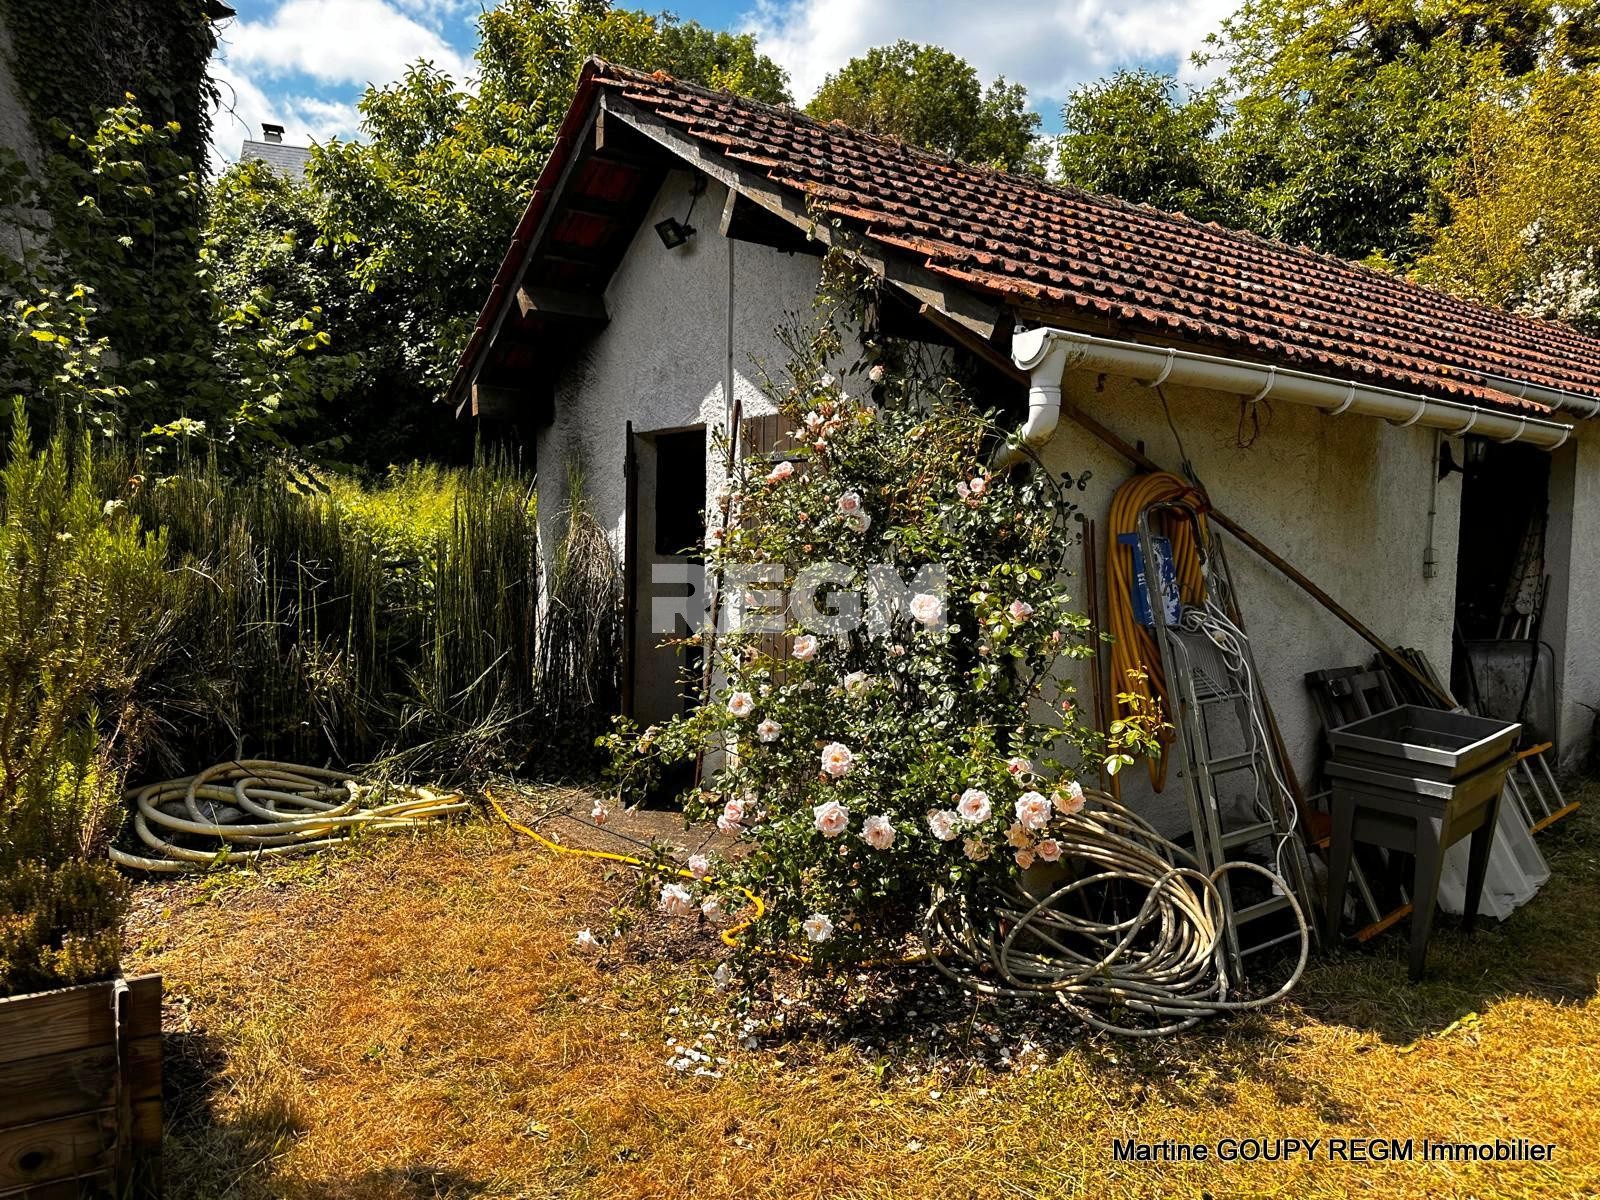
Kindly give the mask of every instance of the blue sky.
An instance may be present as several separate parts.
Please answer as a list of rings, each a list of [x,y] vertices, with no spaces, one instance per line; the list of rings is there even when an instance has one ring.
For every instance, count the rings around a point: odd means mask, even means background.
[[[797,100],[806,101],[827,72],[872,46],[903,38],[940,44],[971,61],[986,81],[999,73],[1025,84],[1048,129],[1059,129],[1059,104],[1073,86],[1122,65],[1144,64],[1189,72],[1188,56],[1237,2],[1233,0],[1010,0],[1002,7],[983,0],[675,0],[663,7],[711,27],[757,33],[762,49],[789,70]],[[397,77],[409,63],[423,56],[461,78],[470,76],[475,17],[494,0],[231,0],[239,15],[225,24],[214,72],[223,91],[213,139],[218,158],[232,160],[245,136],[258,136],[261,121],[282,123],[295,143],[359,134],[355,103],[367,83],[383,84]],[[654,12],[656,3],[635,5]]]

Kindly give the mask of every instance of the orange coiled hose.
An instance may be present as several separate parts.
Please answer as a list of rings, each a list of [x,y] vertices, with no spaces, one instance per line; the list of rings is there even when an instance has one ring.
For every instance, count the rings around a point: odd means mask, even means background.
[[[1136,475],[1120,486],[1112,499],[1107,527],[1106,562],[1112,673],[1111,690],[1114,696],[1130,693],[1159,704],[1163,715],[1171,712],[1159,651],[1152,633],[1136,619],[1132,593],[1134,570],[1133,548],[1119,543],[1119,535],[1138,532],[1138,515],[1151,504],[1181,499],[1204,511],[1204,495],[1178,475],[1160,472]],[[1174,514],[1161,512],[1155,519],[1153,531],[1169,539],[1182,603],[1186,606],[1204,603],[1205,583],[1193,522]],[[1159,735],[1164,753],[1147,761],[1153,788],[1159,792],[1164,788],[1168,759],[1165,750],[1176,738],[1169,725]],[[1132,706],[1113,699],[1114,716],[1124,718],[1134,715]]]

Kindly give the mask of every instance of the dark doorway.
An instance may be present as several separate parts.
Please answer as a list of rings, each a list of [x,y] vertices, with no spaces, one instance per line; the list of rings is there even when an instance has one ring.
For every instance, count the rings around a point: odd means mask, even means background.
[[[680,612],[673,613],[669,627],[662,627],[662,612],[686,607],[688,598],[698,594],[694,584],[677,581],[686,566],[692,573],[704,560],[707,438],[703,426],[688,429],[629,434],[626,530],[627,583],[629,622],[625,691],[628,714],[645,727],[685,713],[697,700],[703,660],[701,648],[690,640],[696,626]],[[694,782],[694,763],[678,764],[648,795],[631,798],[652,807],[667,805]]]
[[[1555,740],[1554,655],[1540,637],[1550,578],[1544,555],[1551,475],[1551,455],[1536,448],[1467,438],[1464,450],[1461,521],[1456,580],[1456,623],[1451,685],[1453,694],[1477,714],[1523,724],[1523,746]]]
[[[1468,437],[1464,454],[1460,535],[1456,587],[1456,619],[1464,637],[1474,639],[1526,636],[1538,607],[1544,574],[1544,537],[1550,485],[1550,454],[1535,448]]]

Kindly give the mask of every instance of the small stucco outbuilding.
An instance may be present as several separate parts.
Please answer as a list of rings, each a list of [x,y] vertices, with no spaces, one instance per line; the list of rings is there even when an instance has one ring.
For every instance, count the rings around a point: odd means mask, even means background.
[[[1600,341],[1570,329],[1485,308],[1349,262],[1040,180],[973,168],[888,140],[704,88],[591,60],[461,362],[449,397],[463,415],[520,423],[535,443],[546,534],[562,509],[569,464],[580,463],[588,503],[612,536],[627,575],[626,704],[644,721],[681,709],[676,660],[648,627],[650,568],[693,542],[716,479],[715,439],[731,423],[771,416],[754,364],[783,360],[773,330],[812,302],[823,248],[845,235],[881,279],[883,332],[940,344],[985,379],[983,402],[1013,414],[1054,470],[1093,473],[1082,507],[1103,526],[1113,490],[1135,471],[1127,450],[1175,471],[1186,456],[1215,504],[1391,645],[1418,649],[1446,680],[1472,644],[1519,639],[1547,643],[1540,672],[1555,705],[1548,724],[1566,765],[1584,758],[1600,684],[1600,426]],[[1229,555],[1265,687],[1296,765],[1309,771],[1321,729],[1304,683],[1305,672],[1369,660],[1372,647],[1280,571],[1241,546]]]

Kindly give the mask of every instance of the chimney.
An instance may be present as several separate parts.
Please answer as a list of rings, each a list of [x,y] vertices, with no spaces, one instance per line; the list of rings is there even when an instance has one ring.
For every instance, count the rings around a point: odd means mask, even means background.
[[[283,141],[284,129],[282,125],[270,123],[262,123],[263,140],[268,143],[281,144]]]

